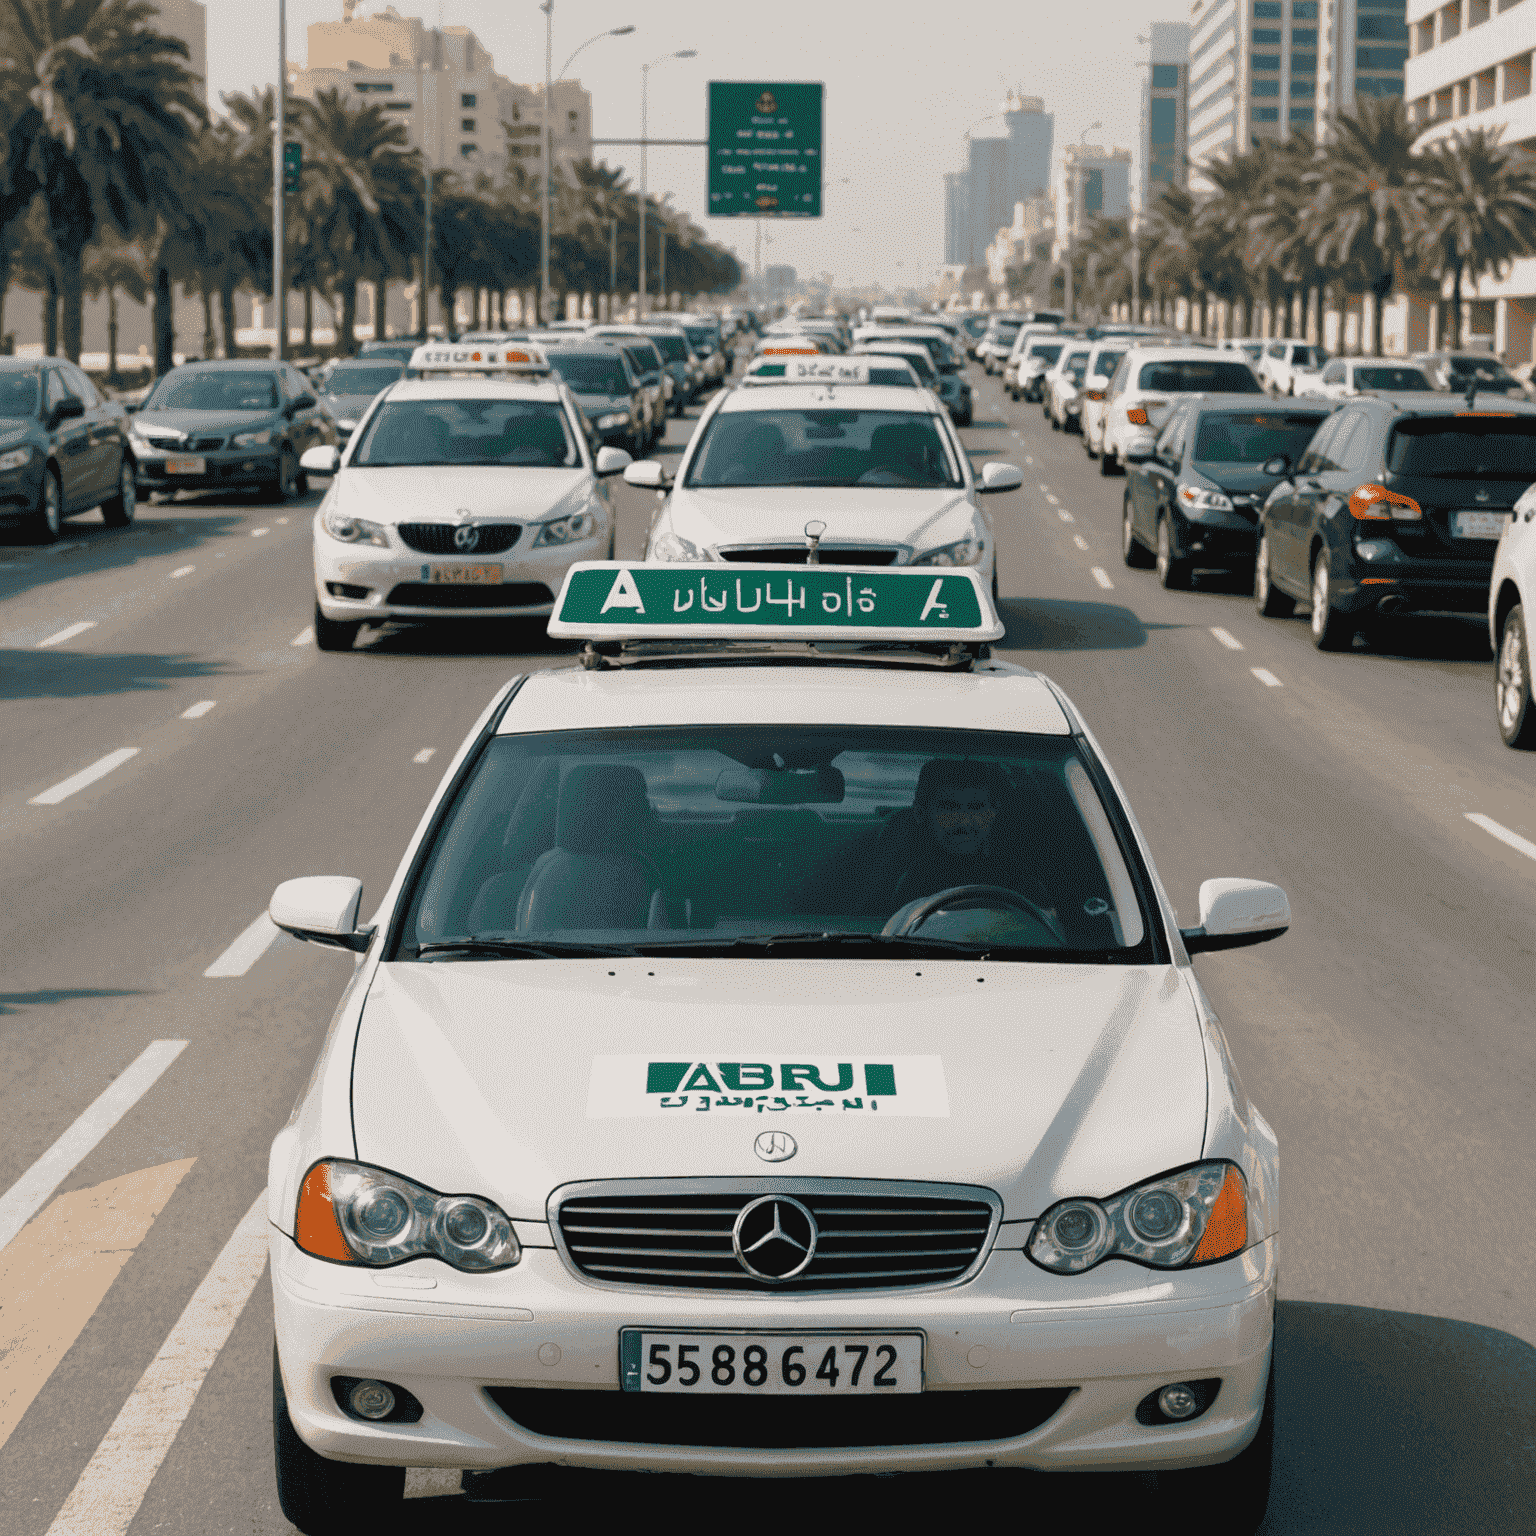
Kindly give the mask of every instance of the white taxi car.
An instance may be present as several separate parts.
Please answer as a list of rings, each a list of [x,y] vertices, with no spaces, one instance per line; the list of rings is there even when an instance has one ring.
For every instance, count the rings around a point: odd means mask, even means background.
[[[979,497],[1022,485],[1018,467],[991,461],[977,479],[942,402],[928,389],[907,390],[826,379],[813,384],[786,379],[778,388],[754,387],[723,392],[706,409],[672,480],[658,461],[638,461],[623,472],[628,483],[667,492],[648,533],[647,560],[806,563],[808,538],[818,528],[820,564],[974,566],[996,591],[995,531]],[[868,367],[873,358],[825,359]]]
[[[1267,1503],[1274,1414],[1271,1357],[1278,1257],[1278,1146],[1244,1091],[1189,955],[1275,938],[1290,922],[1285,893],[1260,881],[1206,881],[1197,928],[1180,930],[1135,821],[1086,724],[1053,682],[989,654],[1003,629],[976,570],[611,564],[573,566],[549,632],[586,642],[580,665],[511,680],[493,699],[450,766],[374,916],[360,922],[361,882],[325,875],[279,885],[269,913],[290,934],[359,955],[308,1089],[271,1149],[268,1190],[276,1338],[273,1427],[282,1511],[308,1536],[387,1527],[407,1468],[580,1467],[773,1478],[997,1467],[1144,1474],[1149,1519],[1212,1510],[1223,1533],[1253,1532]]]
[[[1104,403],[1100,471],[1106,477],[1124,469],[1127,463],[1148,458],[1177,396],[1203,392],[1264,394],[1264,387],[1244,357],[1210,347],[1148,344],[1132,346],[1123,356],[1110,381]]]
[[[363,625],[469,618],[547,616],[570,563],[612,553],[616,526],[605,481],[632,462],[624,450],[594,446],[582,410],[539,346],[525,343],[471,345],[428,344],[415,350],[405,378],[379,393],[344,449],[312,448],[300,459],[303,470],[334,477],[313,521],[316,645],[324,651],[349,650]]]

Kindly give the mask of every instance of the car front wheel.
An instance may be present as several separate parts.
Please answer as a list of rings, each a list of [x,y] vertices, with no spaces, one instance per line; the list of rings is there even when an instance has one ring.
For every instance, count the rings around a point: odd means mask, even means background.
[[[299,472],[298,460],[290,447],[284,445],[279,455],[277,478],[263,486],[262,491],[266,498],[279,503],[288,501],[296,492]]]
[[[1123,500],[1121,547],[1123,562],[1128,567],[1135,569],[1148,569],[1154,564],[1152,554],[1135,534],[1131,500],[1128,490]]]
[[[57,473],[51,469],[46,469],[43,476],[38,505],[32,521],[32,534],[35,542],[43,544],[54,544],[60,537],[63,519],[61,487]]]
[[[1502,740],[1508,747],[1528,750],[1536,747],[1536,703],[1532,696],[1531,658],[1527,631],[1521,606],[1516,605],[1503,621],[1496,663],[1495,691],[1497,721]]]
[[[1173,548],[1172,532],[1167,515],[1159,516],[1156,535],[1156,568],[1161,585],[1167,590],[1185,590],[1191,585],[1191,567],[1189,561],[1176,555]]]
[[[129,527],[136,517],[136,471],[132,460],[125,453],[120,466],[117,494],[101,504],[102,517],[107,526],[118,528]]]
[[[1339,651],[1348,649],[1352,643],[1357,626],[1356,621],[1333,606],[1331,602],[1329,563],[1326,549],[1320,549],[1314,559],[1311,585],[1312,601],[1310,624],[1313,643],[1321,651]]]
[[[325,616],[317,601],[314,610],[313,627],[317,649],[332,652],[351,651],[362,624],[357,621],[332,621]]]

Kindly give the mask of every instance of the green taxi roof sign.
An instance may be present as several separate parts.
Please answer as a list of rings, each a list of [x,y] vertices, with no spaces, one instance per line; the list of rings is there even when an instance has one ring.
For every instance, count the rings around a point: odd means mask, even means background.
[[[1005,633],[981,576],[971,568],[901,568],[767,564],[579,562],[569,568],[547,630],[551,636],[593,640],[862,641],[904,644],[992,642]]]

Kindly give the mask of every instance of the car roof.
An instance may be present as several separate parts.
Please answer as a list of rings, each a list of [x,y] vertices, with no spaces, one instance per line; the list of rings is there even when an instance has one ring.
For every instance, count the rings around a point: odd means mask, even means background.
[[[573,334],[569,340],[552,341],[541,343],[541,348],[548,357],[571,355],[595,356],[612,359],[618,355],[618,350],[604,340],[589,341]]]
[[[520,379],[437,375],[402,381],[390,387],[389,399],[393,401],[459,399],[520,399],[556,402],[561,400],[560,385],[546,377]]]
[[[772,388],[734,389],[721,400],[719,412],[729,412],[777,409],[812,409],[833,404],[844,409],[903,410],[936,416],[944,412],[925,388],[913,387],[814,383],[777,385]]]
[[[673,725],[691,726],[757,724],[935,727],[958,730],[1007,731],[1056,736],[1071,735],[1072,725],[1050,685],[1040,676],[1012,666],[980,664],[964,674],[908,668],[886,671],[863,666],[767,667],[723,664],[714,656],[703,665],[645,669],[586,670],[574,667],[542,670],[531,674],[502,718],[497,734]]]
[[[1356,407],[1379,407],[1404,416],[1464,416],[1476,418],[1494,418],[1502,416],[1536,416],[1536,402],[1508,397],[1500,393],[1485,390],[1478,392],[1478,401],[1470,411],[1467,405],[1465,392],[1437,394],[1434,399],[1426,398],[1426,392],[1394,392],[1370,393],[1351,398],[1347,404]]]
[[[1250,393],[1224,392],[1182,393],[1175,410],[1236,410],[1249,411],[1260,410],[1289,413],[1299,411],[1322,417],[1333,413],[1339,406],[1335,400],[1309,397],[1266,398],[1262,406],[1254,403],[1260,398]]]
[[[272,359],[253,358],[255,359],[211,359],[191,360],[176,366],[176,371],[229,371],[276,370],[284,365]],[[46,361],[63,361],[60,359],[46,359]]]

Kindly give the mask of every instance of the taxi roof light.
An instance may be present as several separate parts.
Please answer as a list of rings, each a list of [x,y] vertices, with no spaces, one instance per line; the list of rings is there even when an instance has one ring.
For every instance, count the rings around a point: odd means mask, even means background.
[[[407,366],[409,376],[421,376],[435,373],[548,375],[553,370],[547,355],[539,344],[529,341],[459,344],[429,343],[416,348]]]

